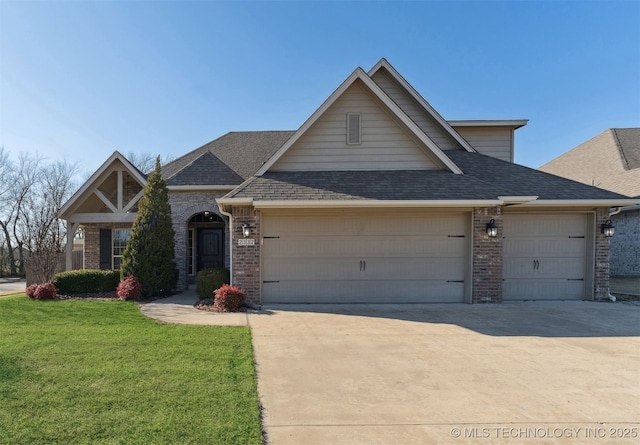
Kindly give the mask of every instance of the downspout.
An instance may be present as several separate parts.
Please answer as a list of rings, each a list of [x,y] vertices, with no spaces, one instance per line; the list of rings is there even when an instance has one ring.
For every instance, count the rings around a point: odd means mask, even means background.
[[[223,205],[222,207],[219,203],[218,208],[221,214],[229,218],[229,271],[230,285],[233,285],[233,226],[233,218],[232,214],[223,210]]]
[[[619,214],[622,210],[622,207],[617,207],[615,208],[611,208],[609,212],[609,217]],[[610,293],[610,292],[609,288],[607,291],[609,300],[613,302],[616,302],[616,297]]]

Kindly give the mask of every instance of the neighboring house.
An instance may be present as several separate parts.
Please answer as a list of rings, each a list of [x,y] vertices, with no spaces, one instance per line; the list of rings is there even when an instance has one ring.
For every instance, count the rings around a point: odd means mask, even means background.
[[[640,198],[640,128],[622,128],[607,130],[540,167],[539,170],[565,177],[577,181],[632,197]],[[620,212],[611,216],[612,223],[615,227],[615,235],[610,242],[611,259],[610,264],[610,272],[612,276],[631,277],[640,277],[640,205],[622,207]]]
[[[638,203],[621,195],[513,164],[514,131],[526,124],[526,120],[447,121],[383,58],[368,73],[358,67],[296,131],[231,132],[163,166],[163,175],[169,186],[180,288],[185,288],[201,268],[225,266],[231,269],[232,282],[244,288],[250,298],[260,303],[283,302],[494,302],[530,299],[603,299],[608,297],[608,241],[599,228],[609,217],[610,208]],[[70,233],[83,226],[85,233],[85,268],[118,267],[145,179],[123,156],[115,152],[64,207],[59,215],[68,221]]]

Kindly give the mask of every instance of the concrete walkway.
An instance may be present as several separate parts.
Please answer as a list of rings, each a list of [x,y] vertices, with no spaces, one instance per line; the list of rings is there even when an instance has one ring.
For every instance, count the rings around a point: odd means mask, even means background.
[[[140,310],[146,316],[164,323],[225,326],[248,326],[248,316],[247,312],[227,313],[210,312],[197,309],[193,306],[198,299],[194,289],[190,289],[180,294],[166,298],[159,299],[149,303],[140,304]]]

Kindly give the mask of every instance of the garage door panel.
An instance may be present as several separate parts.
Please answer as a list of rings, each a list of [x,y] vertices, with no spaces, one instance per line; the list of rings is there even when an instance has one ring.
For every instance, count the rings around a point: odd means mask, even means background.
[[[469,217],[467,213],[441,214],[417,210],[403,213],[377,212],[344,213],[329,215],[297,215],[291,212],[285,215],[263,215],[262,230],[264,236],[262,254],[263,302],[370,302],[374,300],[388,302],[449,301],[463,302],[464,298]],[[331,290],[327,296],[327,285]]]
[[[586,256],[587,249],[586,238],[587,214],[505,214],[504,219],[503,262],[503,300],[541,299],[582,299],[585,295]]]
[[[465,238],[451,238],[439,236],[396,236],[388,235],[384,238],[371,236],[359,236],[359,237],[339,235],[335,237],[322,236],[310,238],[282,236],[278,239],[267,239],[263,242],[269,250],[269,258],[297,258],[301,257],[332,258],[344,256],[346,252],[358,252],[358,257],[405,257],[409,256],[456,257],[465,249]]]
[[[537,258],[544,257],[584,257],[586,248],[584,239],[580,238],[556,237],[542,237],[538,238],[528,237],[517,237],[513,236],[510,239],[505,237],[504,250],[504,255],[508,256],[529,256]]]
[[[544,280],[536,279],[514,279],[503,282],[503,293],[510,296],[510,300],[569,300],[582,299],[584,292],[584,281],[579,280],[557,279],[548,279]]]
[[[298,280],[311,280],[320,278],[328,280],[337,279],[373,279],[394,281],[415,279],[417,277],[427,277],[438,276],[442,280],[464,280],[464,260],[460,258],[438,258],[428,259],[418,257],[414,258],[395,258],[362,260],[355,258],[341,258],[337,259],[317,258],[297,258],[296,262],[286,259],[272,259],[263,266],[263,274],[271,281],[283,281],[294,278]]]
[[[505,277],[516,278],[534,278],[538,279],[567,277],[584,278],[584,269],[581,256],[573,258],[551,259],[532,260],[526,259],[510,260],[504,263],[504,273]]]
[[[454,302],[462,301],[464,292],[464,283],[451,283],[441,280],[419,280],[403,281],[402,286],[395,282],[384,280],[332,280],[328,282],[323,280],[291,280],[284,282],[263,284],[263,292],[269,296],[269,303],[298,303],[302,302],[325,303],[394,303],[400,301],[404,303]]]

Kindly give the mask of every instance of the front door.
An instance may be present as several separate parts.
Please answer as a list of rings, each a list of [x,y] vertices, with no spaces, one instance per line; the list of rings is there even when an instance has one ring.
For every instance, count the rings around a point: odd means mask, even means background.
[[[205,269],[216,268],[220,268],[224,267],[223,236],[223,229],[219,228],[214,228],[210,229],[206,228],[197,229],[198,234],[197,253],[197,258],[196,263],[198,271]]]

